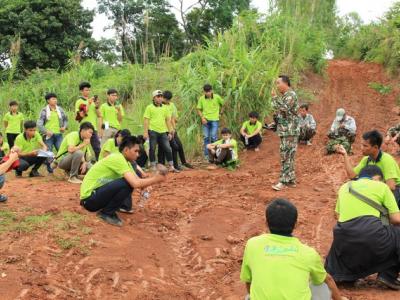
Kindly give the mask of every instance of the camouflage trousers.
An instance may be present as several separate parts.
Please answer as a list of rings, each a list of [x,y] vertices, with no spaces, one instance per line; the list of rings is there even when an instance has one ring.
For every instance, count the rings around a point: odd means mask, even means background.
[[[330,138],[330,139],[327,144],[326,149],[327,154],[331,154],[336,153],[336,147],[339,145],[341,145],[346,149],[347,153],[351,153],[352,144],[347,137],[341,136],[342,137]]]
[[[290,136],[286,137],[280,137],[280,153],[281,165],[280,178],[280,182],[284,184],[295,183],[296,179],[295,172],[295,157],[297,149],[298,140],[298,136]]]
[[[316,130],[305,126],[301,127],[300,126],[300,130],[299,141],[310,141],[314,136],[316,134]]]
[[[387,134],[389,136],[392,138],[396,136],[396,135],[400,133],[400,124],[397,125],[388,129]],[[400,137],[398,137],[396,141],[397,144],[400,145]]]

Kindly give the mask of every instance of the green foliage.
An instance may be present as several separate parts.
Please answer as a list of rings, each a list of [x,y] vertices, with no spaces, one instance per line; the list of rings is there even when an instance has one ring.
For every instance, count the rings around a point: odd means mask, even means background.
[[[78,237],[74,237],[70,238],[58,238],[56,241],[57,244],[61,249],[66,250],[77,247],[80,243],[80,238]]]
[[[392,87],[390,86],[386,86],[380,83],[376,82],[372,82],[368,84],[369,87],[381,94],[384,95],[390,94],[392,91]]]
[[[8,59],[18,56],[19,61],[12,61],[14,68],[18,68],[20,74],[36,68],[51,68],[55,69],[62,68],[66,66],[70,57],[69,52],[75,51],[82,42],[87,45],[94,42],[91,38],[90,25],[93,19],[93,12],[82,8],[80,0],[17,0],[13,1],[5,0],[0,0],[0,65],[6,65]],[[12,44],[16,39],[20,39],[20,46],[17,53],[12,53]],[[82,51],[86,47],[82,47]]]

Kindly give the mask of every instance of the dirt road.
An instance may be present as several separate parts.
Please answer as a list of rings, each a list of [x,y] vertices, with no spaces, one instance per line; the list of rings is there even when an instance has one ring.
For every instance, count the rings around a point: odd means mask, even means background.
[[[123,216],[125,227],[119,228],[106,225],[79,207],[78,187],[55,178],[33,179],[14,179],[12,174],[5,190],[11,200],[0,207],[0,299],[243,299],[244,286],[239,280],[240,263],[244,244],[247,239],[264,231],[264,206],[274,197],[287,197],[297,205],[300,215],[296,235],[325,256],[331,243],[336,191],[345,179],[341,156],[324,156],[325,135],[334,117],[335,110],[342,105],[356,119],[359,133],[372,128],[384,130],[398,120],[393,111],[397,90],[388,96],[383,96],[367,87],[370,82],[392,84],[379,65],[333,60],[329,65],[326,80],[310,73],[304,77],[303,86],[314,93],[317,100],[310,108],[318,123],[318,133],[312,147],[300,146],[297,158],[298,188],[276,193],[269,188],[279,176],[278,138],[272,132],[266,132],[261,152],[241,154],[242,167],[237,172],[196,170],[170,176],[168,181],[153,191],[148,205],[131,216]],[[343,291],[350,299],[399,299],[399,294],[374,285],[372,277],[353,289]],[[355,145],[354,162],[360,158],[359,136]]]

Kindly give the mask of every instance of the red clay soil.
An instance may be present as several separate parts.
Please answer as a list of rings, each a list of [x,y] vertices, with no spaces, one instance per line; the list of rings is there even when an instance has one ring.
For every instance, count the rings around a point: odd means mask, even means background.
[[[303,86],[314,93],[317,101],[310,108],[318,123],[318,132],[312,147],[300,146],[297,159],[298,188],[276,193],[269,188],[277,180],[279,173],[278,139],[271,131],[265,134],[261,151],[242,154],[240,170],[234,172],[197,170],[170,176],[167,182],[155,188],[146,207],[129,216],[123,215],[124,227],[118,228],[105,224],[79,206],[78,187],[55,178],[33,179],[14,179],[12,174],[5,190],[10,199],[7,204],[1,204],[0,210],[13,210],[19,219],[28,215],[51,214],[53,220],[33,231],[15,230],[0,233],[0,299],[243,299],[245,289],[239,278],[241,260],[244,244],[247,239],[264,231],[264,206],[274,197],[287,197],[297,205],[300,213],[296,236],[326,256],[332,239],[332,229],[335,223],[334,210],[336,192],[345,179],[342,156],[324,156],[325,136],[338,107],[343,107],[356,119],[359,133],[372,128],[384,130],[399,120],[394,111],[397,90],[388,96],[382,96],[367,86],[369,82],[378,82],[394,85],[379,65],[344,61],[332,61],[329,65],[326,79],[308,73],[303,79]],[[342,292],[351,299],[400,299],[400,294],[375,284],[373,275],[356,287]],[[82,222],[69,221],[60,227],[62,211],[78,212],[86,217]],[[361,157],[358,136],[355,146],[354,163]],[[76,241],[69,246],[65,241]]]

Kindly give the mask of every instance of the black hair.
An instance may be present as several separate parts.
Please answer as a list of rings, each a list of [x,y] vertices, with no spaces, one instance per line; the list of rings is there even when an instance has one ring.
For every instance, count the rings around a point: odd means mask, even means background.
[[[269,229],[272,234],[284,235],[288,236],[292,234],[294,228],[297,221],[298,214],[297,209],[291,202],[283,198],[273,199],[272,203],[267,206],[265,214],[266,216],[266,222]]]
[[[163,97],[167,99],[167,100],[171,100],[173,96],[172,92],[168,90],[163,92]]]
[[[128,136],[131,136],[131,134],[130,130],[126,129],[121,129],[123,130],[120,130],[116,133],[114,138],[115,144],[116,146],[117,144],[117,139],[120,135],[123,139],[124,138]]]
[[[91,88],[91,84],[88,82],[81,82],[79,85],[79,90],[81,91],[85,88]]]
[[[85,122],[81,123],[79,130],[80,133],[82,130],[86,130],[91,129],[94,131],[95,131],[94,126],[89,122]]]
[[[359,177],[366,177],[371,178],[375,176],[380,176],[383,180],[384,176],[381,169],[378,166],[374,165],[368,165],[362,169],[359,174]]]
[[[208,92],[212,90],[212,86],[210,84],[206,84],[203,86],[203,90],[206,92]]]
[[[24,128],[27,129],[36,128],[37,126],[36,122],[31,120],[27,120],[29,121],[25,121],[24,124]]]
[[[248,118],[254,118],[258,119],[259,117],[259,116],[258,112],[254,111],[253,111],[251,112],[250,112],[248,116],[250,117]]]
[[[50,93],[52,92],[48,93],[45,95],[45,100],[47,101],[52,98],[57,98],[57,95],[54,93]]]
[[[118,94],[118,91],[116,89],[112,88],[111,88],[107,90],[107,95],[116,94]]]
[[[9,103],[10,108],[12,106],[18,105],[18,102],[14,100],[11,100]]]
[[[291,84],[289,77],[286,75],[279,75],[279,79],[280,77],[284,83],[285,82],[290,88]]]
[[[144,135],[139,135],[136,137],[139,144],[143,145],[146,141],[143,136]]]
[[[383,137],[381,133],[377,130],[374,130],[366,132],[362,136],[365,141],[368,141],[371,146],[378,146],[378,148],[380,148],[382,144],[383,140]]]
[[[300,108],[305,109],[307,112],[309,109],[309,105],[306,103],[304,103],[300,105]]]
[[[227,128],[223,128],[221,131],[221,134],[231,134],[231,130]]]
[[[124,138],[119,146],[119,151],[121,152],[126,148],[131,148],[135,146],[135,145],[139,145],[138,141],[136,137],[131,135]]]

